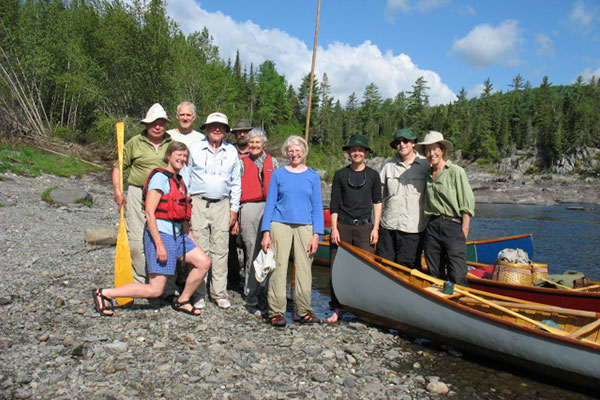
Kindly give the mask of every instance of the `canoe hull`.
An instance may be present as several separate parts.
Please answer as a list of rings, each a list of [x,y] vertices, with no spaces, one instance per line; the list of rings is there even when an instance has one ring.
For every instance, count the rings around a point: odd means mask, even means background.
[[[558,340],[555,336],[494,318],[483,316],[481,312],[474,311],[429,293],[403,279],[395,277],[350,251],[351,247],[342,245],[338,250],[332,273],[333,285],[339,300],[347,309],[372,322],[410,331],[435,340],[452,344],[468,352],[472,352],[476,348],[485,350],[486,355],[506,361],[519,360],[518,365],[528,367],[536,372],[557,370],[570,375],[585,384],[600,388],[600,346],[586,346],[571,340]],[[540,369],[540,364],[548,368]]]

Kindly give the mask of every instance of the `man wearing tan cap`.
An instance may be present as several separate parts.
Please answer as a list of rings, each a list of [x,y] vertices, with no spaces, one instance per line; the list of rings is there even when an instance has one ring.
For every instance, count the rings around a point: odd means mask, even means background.
[[[240,204],[241,189],[240,166],[237,152],[234,146],[224,140],[224,136],[230,129],[227,116],[218,112],[209,115],[200,129],[206,131],[206,139],[193,143],[190,147],[189,165],[181,172],[192,198],[191,232],[198,244],[209,256],[212,262],[210,286],[210,297],[220,308],[227,309],[232,305],[227,297],[228,249],[229,232],[235,224]],[[204,307],[204,294],[206,289],[199,288],[200,298],[196,300],[195,307],[200,308]]]

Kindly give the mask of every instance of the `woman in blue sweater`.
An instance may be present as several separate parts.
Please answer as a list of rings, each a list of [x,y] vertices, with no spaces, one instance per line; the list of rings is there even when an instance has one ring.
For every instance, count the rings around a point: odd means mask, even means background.
[[[309,145],[302,137],[292,135],[283,143],[282,152],[289,162],[287,166],[277,169],[272,175],[261,228],[263,235],[261,246],[264,251],[272,247],[275,254],[276,266],[270,277],[268,289],[268,297],[269,317],[273,326],[282,327],[286,325],[285,313],[287,304],[286,289],[287,271],[290,253],[293,244],[295,271],[295,310],[301,317],[301,323],[314,323],[320,321],[314,315],[311,306],[311,290],[312,280],[311,269],[313,256],[317,250],[319,237],[324,231],[320,177],[316,172],[305,165]]]

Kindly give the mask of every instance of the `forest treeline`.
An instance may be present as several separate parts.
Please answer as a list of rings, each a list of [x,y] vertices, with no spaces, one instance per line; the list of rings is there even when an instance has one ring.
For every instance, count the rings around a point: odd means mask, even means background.
[[[239,52],[234,60],[222,59],[207,29],[187,35],[166,14],[166,1],[44,0],[1,0],[0,8],[0,132],[18,132],[76,142],[113,146],[114,122],[127,119],[130,134],[139,132],[137,121],[152,103],[159,102],[174,116],[176,105],[183,100],[195,102],[200,119],[216,110],[226,113],[232,122],[242,118],[251,119],[254,125],[263,126],[273,143],[290,134],[303,134],[308,100],[309,70],[299,88],[293,88],[272,61],[246,66]],[[507,92],[496,91],[488,78],[479,98],[468,99],[464,87],[452,104],[430,106],[427,82],[422,77],[416,80],[409,91],[399,93],[393,98],[383,98],[375,84],[369,83],[362,93],[353,93],[343,104],[332,96],[326,72],[316,78],[311,110],[310,139],[313,144],[311,157],[314,163],[328,165],[332,158],[340,156],[339,148],[353,132],[368,135],[376,154],[387,156],[393,153],[388,144],[396,128],[408,127],[421,137],[430,129],[439,130],[460,149],[464,158],[492,162],[519,149],[533,149],[545,168],[568,152],[588,146],[600,147],[600,80],[585,81],[581,78],[569,86],[553,85],[546,76],[539,87],[533,87],[519,75],[515,76]]]

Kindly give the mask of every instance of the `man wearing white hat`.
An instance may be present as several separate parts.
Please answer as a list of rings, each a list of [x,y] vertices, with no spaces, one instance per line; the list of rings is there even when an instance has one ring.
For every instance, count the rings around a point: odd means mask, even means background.
[[[240,205],[241,188],[240,167],[237,151],[234,146],[224,140],[224,135],[231,130],[227,116],[218,112],[209,115],[200,129],[205,131],[207,135],[205,139],[190,146],[189,166],[185,168],[182,174],[192,198],[191,231],[198,244],[209,256],[212,262],[210,288],[210,297],[221,309],[229,308],[231,304],[227,297],[228,247],[229,232],[235,224]],[[196,293],[200,296],[194,305],[198,308],[204,307],[205,286]]]
[[[471,219],[474,214],[475,204],[474,195],[469,183],[464,169],[448,160],[448,153],[453,147],[452,143],[444,138],[440,132],[434,131],[429,131],[422,141],[415,146],[416,150],[427,158],[431,165],[431,169],[427,181],[425,206],[424,211],[430,218],[426,229],[424,246],[427,266],[430,274],[436,277],[446,279],[467,287],[466,245]]]
[[[169,120],[165,111],[159,103],[154,103],[147,112],[145,118],[139,122],[147,128],[141,133],[134,136],[124,145],[123,154],[123,170],[129,169],[127,197],[122,192],[120,186],[120,171],[117,163],[113,166],[112,177],[115,201],[120,209],[125,205],[125,217],[131,256],[134,282],[141,283],[146,283],[146,266],[144,254],[143,235],[146,221],[142,205],[142,188],[148,175],[154,168],[165,167],[164,157],[167,149],[172,140],[166,132],[166,124]]]

